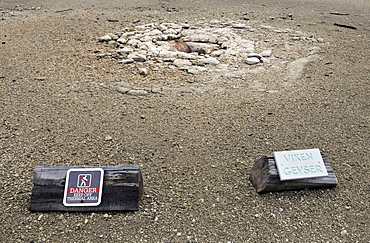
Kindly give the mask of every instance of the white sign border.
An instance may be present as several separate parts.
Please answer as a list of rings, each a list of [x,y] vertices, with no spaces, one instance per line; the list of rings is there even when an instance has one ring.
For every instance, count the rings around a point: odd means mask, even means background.
[[[72,168],[67,171],[65,186],[64,193],[63,201],[63,205],[67,207],[70,206],[96,206],[100,205],[101,201],[102,194],[103,190],[104,170],[101,168],[90,168],[86,167],[88,168]],[[99,171],[101,172],[101,176],[99,186],[100,190],[98,200],[98,202],[94,203],[67,203],[66,199],[67,197],[68,184],[69,180],[70,172],[72,172],[73,171]]]

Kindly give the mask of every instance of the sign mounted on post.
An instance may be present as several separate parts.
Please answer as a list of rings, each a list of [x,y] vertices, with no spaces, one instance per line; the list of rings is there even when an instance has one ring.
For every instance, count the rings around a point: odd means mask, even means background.
[[[102,190],[104,174],[104,170],[101,168],[77,168],[75,169],[69,169],[67,172],[63,201],[64,206],[98,206],[101,202]]]
[[[300,179],[321,177],[328,176],[326,168],[319,149],[308,149],[306,150],[300,150],[288,151],[274,152],[274,156],[276,163],[277,168],[279,175],[281,181],[288,180]]]

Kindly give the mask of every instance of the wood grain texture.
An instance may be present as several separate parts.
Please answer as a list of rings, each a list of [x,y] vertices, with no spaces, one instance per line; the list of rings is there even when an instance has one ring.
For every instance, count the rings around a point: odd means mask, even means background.
[[[122,166],[117,166],[101,167],[104,171],[104,176],[102,198],[101,204],[97,206],[87,206],[67,207],[63,205],[64,190],[66,179],[66,174],[69,169],[84,168],[88,169],[93,167],[87,167],[79,166],[75,167],[61,166],[41,166],[35,167],[34,178],[34,187],[32,190],[29,209],[32,211],[125,211],[138,210],[143,192],[143,182],[140,167],[135,165],[124,165]]]
[[[269,192],[273,191],[294,190],[310,188],[331,187],[335,187],[338,183],[337,179],[331,166],[325,155],[321,152],[322,157],[328,173],[328,176],[322,177],[312,178],[281,181],[278,173],[274,157],[272,156],[265,156],[258,160],[252,167],[250,174],[250,179],[257,192]]]

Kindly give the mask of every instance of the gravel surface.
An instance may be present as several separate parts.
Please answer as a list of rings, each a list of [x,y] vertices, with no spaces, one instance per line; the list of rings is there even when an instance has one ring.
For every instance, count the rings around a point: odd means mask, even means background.
[[[3,242],[370,242],[370,188],[369,123],[370,119],[369,94],[370,67],[369,62],[369,0],[247,1],[136,1],[76,1],[0,0],[0,163],[1,175],[0,236]],[[169,68],[141,75],[138,68],[146,68],[145,64],[122,65],[112,58],[97,58],[97,53],[110,47],[97,41],[104,34],[147,23],[164,22],[197,24],[215,19],[255,26],[267,25],[282,29],[287,28],[306,33],[316,40],[322,40],[317,58],[302,61],[304,69],[298,68],[299,76],[285,73],[269,76],[269,72],[240,77],[213,78]],[[139,212],[67,213],[54,212],[32,213],[28,210],[30,194],[33,184],[33,171],[35,166],[79,165],[98,166],[120,165],[136,164],[141,166],[144,179],[144,197]],[[337,188],[257,194],[249,180],[249,171],[256,160],[275,151],[303,149],[320,148],[331,163],[339,182]],[[171,88],[206,87],[198,92],[165,92],[146,95],[127,95],[110,87],[118,82],[134,83],[137,87],[147,87],[154,83]],[[295,48],[296,43],[292,40],[273,48],[288,62],[307,56],[306,49]],[[267,37],[261,33],[261,41]]]

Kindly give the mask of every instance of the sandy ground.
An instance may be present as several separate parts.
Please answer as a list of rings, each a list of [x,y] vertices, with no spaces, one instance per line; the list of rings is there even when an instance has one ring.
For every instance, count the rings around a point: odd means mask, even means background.
[[[338,1],[309,0],[305,1],[148,1],[36,1],[0,0],[0,109],[1,113],[0,142],[1,193],[0,236],[3,242],[370,242],[370,221],[369,92],[369,25],[370,2],[366,0]],[[132,70],[123,68],[114,59],[97,59],[94,52],[103,48],[95,39],[108,32],[120,31],[124,27],[134,26],[134,22],[184,22],[195,23],[213,19],[244,21],[253,26],[264,24],[303,31],[325,40],[319,59],[308,65],[302,78],[289,87],[282,87],[283,79],[260,76],[258,82],[281,88],[275,93],[257,91],[247,85],[221,92],[211,92],[176,95],[152,95],[141,97],[127,96],[106,88],[111,82],[131,80],[150,82],[150,77],[144,79]],[[31,213],[28,209],[34,167],[40,165],[71,165],[107,166],[133,164],[141,165],[144,178],[145,192],[140,210],[136,212],[75,213]],[[339,182],[337,188],[257,194],[249,180],[249,171],[256,160],[275,151],[302,149],[319,147],[329,159]],[[188,76],[178,72],[157,79],[168,79],[168,84],[187,81]],[[335,26],[334,23],[353,26],[358,29]],[[240,84],[253,81],[239,80]],[[285,18],[292,13],[293,19]],[[108,19],[120,20],[111,23]]]

